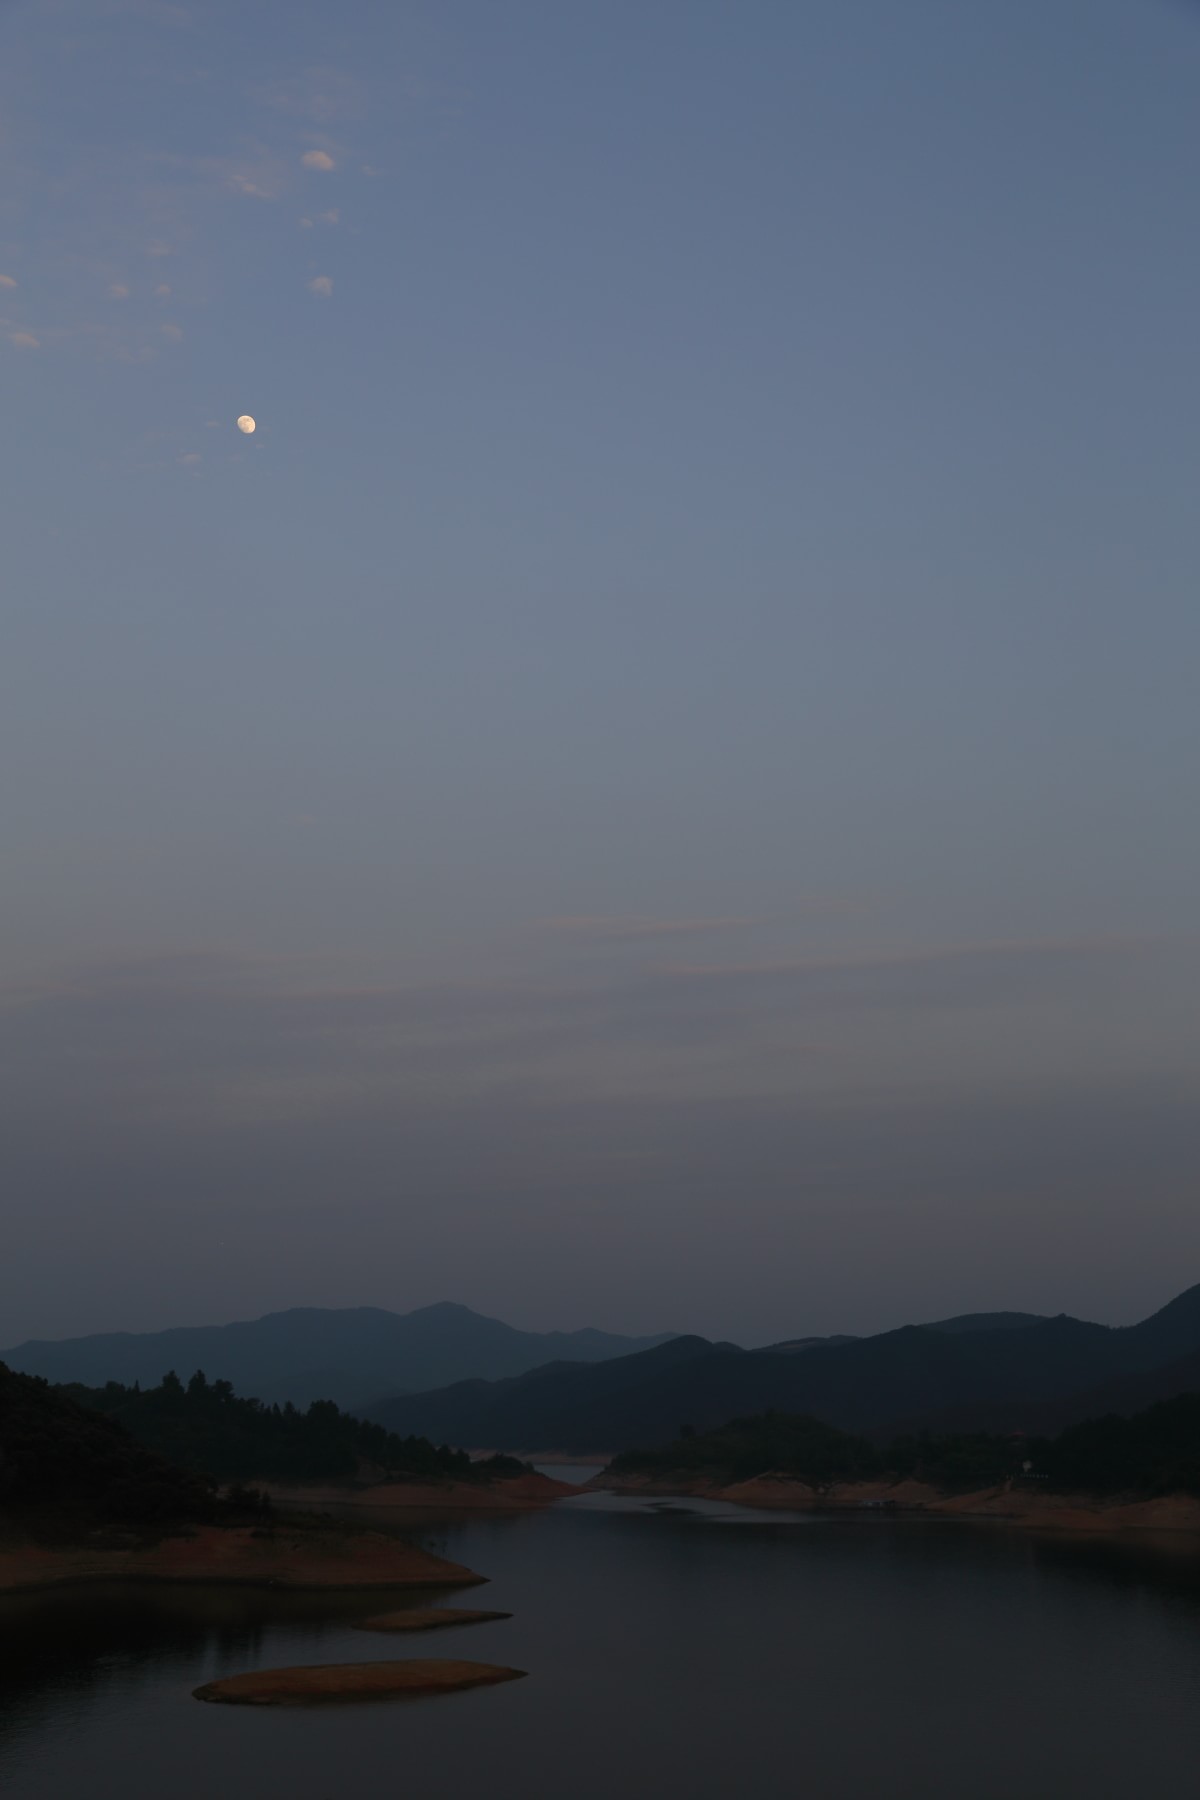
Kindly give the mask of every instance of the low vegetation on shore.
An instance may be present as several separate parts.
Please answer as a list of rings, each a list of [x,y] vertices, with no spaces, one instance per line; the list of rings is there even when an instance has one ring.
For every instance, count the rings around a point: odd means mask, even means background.
[[[685,1428],[674,1442],[659,1449],[626,1451],[609,1465],[611,1475],[666,1479],[675,1475],[734,1484],[765,1474],[784,1475],[818,1488],[834,1482],[916,1481],[947,1492],[965,1492],[1015,1481],[1046,1491],[1149,1499],[1168,1494],[1200,1495],[1200,1393],[1185,1393],[1129,1417],[1109,1416],[1072,1426],[1054,1438],[954,1433],[905,1436],[882,1448],[807,1417],[774,1412],[741,1419],[700,1435]]]

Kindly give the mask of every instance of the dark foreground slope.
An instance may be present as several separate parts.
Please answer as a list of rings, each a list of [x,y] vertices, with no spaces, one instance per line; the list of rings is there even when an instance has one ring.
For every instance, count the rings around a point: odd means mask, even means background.
[[[392,1430],[422,1434],[457,1444],[520,1451],[551,1449],[577,1453],[670,1443],[684,1423],[699,1431],[766,1410],[808,1414],[829,1424],[877,1438],[952,1415],[959,1429],[985,1425],[999,1407],[1011,1421],[1006,1429],[1037,1428],[1037,1410],[1127,1379],[1149,1375],[1200,1351],[1200,1286],[1134,1327],[1116,1329],[1063,1316],[1014,1327],[1007,1321],[998,1329],[912,1327],[839,1345],[813,1345],[800,1355],[786,1350],[746,1351],[691,1338],[589,1370],[561,1364],[506,1383],[472,1383],[385,1403],[371,1412]],[[1134,1404],[1144,1404],[1145,1387],[1133,1389]],[[1159,1389],[1147,1398],[1170,1397]]]
[[[425,1390],[474,1377],[496,1379],[513,1376],[560,1357],[586,1363],[631,1353],[664,1341],[664,1337],[627,1338],[589,1329],[568,1333],[525,1333],[456,1304],[442,1303],[401,1315],[380,1309],[296,1309],[226,1326],[191,1327],[146,1334],[112,1333],[53,1342],[33,1339],[0,1354],[9,1367],[56,1382],[98,1387],[110,1381],[148,1386],[158,1383],[166,1371],[204,1369],[210,1378],[227,1380],[240,1393],[306,1406],[314,1399],[332,1400],[353,1410],[384,1395]]]
[[[42,1531],[56,1528],[66,1531],[95,1524],[132,1525],[214,1518],[216,1510],[211,1480],[193,1471],[185,1471],[136,1441],[114,1421],[89,1410],[37,1380],[12,1371],[0,1363],[0,1514],[6,1521],[26,1523]]]
[[[219,1500],[211,1480],[173,1465],[130,1437],[116,1421],[94,1413],[40,1381],[0,1366],[0,1593],[70,1582],[128,1579],[207,1584],[218,1581],[292,1587],[466,1585],[481,1578],[397,1538],[320,1519],[275,1516],[269,1504],[254,1494]]]

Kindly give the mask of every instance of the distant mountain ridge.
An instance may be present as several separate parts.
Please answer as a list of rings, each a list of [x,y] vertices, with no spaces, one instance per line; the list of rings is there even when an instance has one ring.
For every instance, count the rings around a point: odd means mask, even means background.
[[[1045,1322],[1045,1316],[1022,1312],[992,1312],[965,1314],[923,1324],[923,1329],[948,1333],[976,1332],[1023,1328]],[[818,1347],[834,1347],[863,1341],[860,1334],[835,1334],[826,1336],[810,1336],[784,1340],[766,1345],[761,1349],[774,1353],[798,1353]]]
[[[693,1336],[680,1336],[640,1353],[589,1366],[566,1362],[547,1365],[502,1382],[470,1381],[427,1394],[393,1398],[369,1408],[367,1417],[394,1430],[391,1421],[399,1418],[404,1435],[413,1430],[410,1420],[425,1413],[446,1424],[448,1440],[467,1448],[488,1447],[491,1438],[525,1441],[530,1449],[589,1450],[603,1442],[588,1433],[621,1428],[616,1422],[641,1409],[662,1389],[671,1394],[681,1376],[686,1380],[696,1362],[724,1356],[745,1357],[756,1354]]]
[[[381,1402],[368,1415],[400,1433],[413,1432],[474,1449],[583,1453],[654,1447],[674,1439],[685,1424],[700,1432],[767,1410],[805,1414],[844,1430],[879,1436],[921,1427],[992,1430],[1000,1413],[1008,1430],[1042,1430],[1053,1407],[1070,1419],[1094,1415],[1096,1395],[1128,1396],[1127,1411],[1190,1388],[1200,1360],[1200,1286],[1195,1286],[1137,1325],[1118,1329],[1061,1316],[993,1315],[982,1329],[976,1314],[925,1326],[910,1326],[869,1338],[749,1351],[693,1337],[587,1369],[558,1364],[499,1383],[475,1382]]]
[[[927,1323],[924,1328],[949,1333],[955,1333],[1006,1330],[1017,1330],[1045,1323],[1047,1316],[1021,1312],[991,1312],[966,1314]]]
[[[108,1333],[58,1341],[31,1340],[0,1353],[8,1367],[55,1382],[102,1386],[109,1381],[155,1387],[169,1369],[186,1378],[199,1368],[212,1380],[230,1380],[239,1394],[306,1407],[314,1399],[334,1400],[341,1407],[360,1411],[380,1396],[435,1388],[473,1377],[506,1378],[564,1357],[582,1365],[652,1349],[672,1334],[633,1338],[588,1328],[572,1332],[528,1333],[454,1303],[442,1302],[401,1315],[382,1309],[293,1309],[230,1325],[175,1328],[151,1334]]]
[[[1197,1285],[1133,1327],[1114,1328],[1069,1317],[1003,1312],[959,1315],[868,1337],[797,1337],[756,1350],[671,1333],[637,1340],[593,1330],[529,1334],[450,1302],[400,1315],[379,1309],[296,1309],[226,1326],[183,1328],[148,1334],[113,1333],[56,1342],[30,1341],[0,1355],[12,1367],[58,1383],[156,1385],[170,1368],[187,1378],[196,1368],[266,1402],[333,1400],[344,1409],[400,1432],[479,1450],[609,1452],[670,1442],[685,1424],[702,1431],[769,1409],[807,1414],[841,1429],[877,1437],[901,1430],[1052,1430],[1111,1409],[1127,1413],[1200,1386],[1200,1290]]]

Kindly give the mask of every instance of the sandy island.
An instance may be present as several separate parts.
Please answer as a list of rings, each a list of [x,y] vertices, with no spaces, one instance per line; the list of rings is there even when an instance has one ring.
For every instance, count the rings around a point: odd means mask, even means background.
[[[508,1620],[513,1616],[510,1612],[452,1608],[413,1608],[377,1615],[353,1622],[354,1629],[388,1632],[420,1632],[460,1625]]]
[[[150,1544],[99,1532],[86,1542],[65,1546],[29,1541],[0,1544],[0,1593],[87,1581],[128,1580],[186,1583],[230,1583],[294,1589],[407,1587],[413,1585],[448,1587],[482,1584],[487,1578],[387,1534],[332,1525],[288,1524],[282,1521],[270,1528],[223,1528],[204,1525]]]
[[[872,1511],[878,1509],[906,1515],[992,1520],[1035,1529],[1099,1532],[1124,1531],[1134,1529],[1200,1533],[1200,1499],[1182,1493],[1144,1500],[1058,1494],[1005,1484],[954,1495],[912,1479],[895,1482],[835,1482],[820,1488],[786,1474],[768,1473],[735,1483],[683,1475],[675,1478],[605,1475],[594,1478],[587,1487],[624,1494],[710,1498],[758,1508],[833,1511]]]
[[[211,1682],[193,1690],[196,1699],[234,1704],[279,1705],[335,1701],[341,1702],[440,1694],[522,1678],[527,1672],[503,1666],[469,1661],[412,1659],[400,1661],[304,1666],[251,1672]]]

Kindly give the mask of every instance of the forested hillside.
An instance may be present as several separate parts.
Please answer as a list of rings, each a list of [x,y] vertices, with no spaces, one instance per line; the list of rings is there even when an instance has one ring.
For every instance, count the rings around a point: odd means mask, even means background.
[[[400,1437],[380,1425],[357,1420],[328,1401],[313,1401],[305,1410],[237,1396],[228,1381],[209,1382],[199,1370],[185,1384],[172,1371],[150,1390],[110,1383],[98,1390],[75,1386],[60,1391],[114,1420],[143,1444],[180,1465],[224,1481],[262,1480],[283,1482],[328,1479],[415,1477],[480,1480],[522,1467],[509,1459],[474,1464],[466,1452],[438,1447],[420,1436]]]
[[[194,1470],[181,1469],[135,1440],[114,1418],[101,1416],[38,1379],[19,1374],[0,1364],[0,1515],[45,1526],[54,1522],[144,1523],[212,1518],[216,1510],[212,1481]]]
[[[612,1474],[701,1477],[723,1482],[748,1480],[763,1474],[781,1474],[818,1486],[834,1481],[913,1478],[949,1490],[970,1490],[1010,1481],[1029,1482],[1052,1491],[1146,1498],[1172,1493],[1200,1494],[1200,1393],[1189,1393],[1159,1404],[1129,1418],[1111,1416],[1079,1423],[1052,1439],[982,1433],[919,1434],[900,1437],[883,1448],[804,1416],[774,1413],[739,1419],[707,1433],[684,1432],[672,1443],[657,1449],[626,1451],[609,1464]]]

